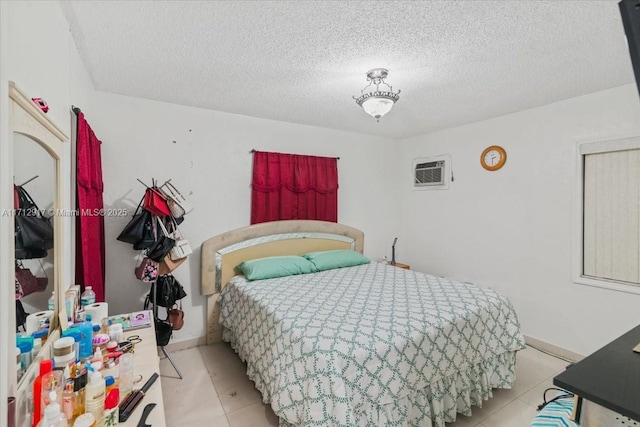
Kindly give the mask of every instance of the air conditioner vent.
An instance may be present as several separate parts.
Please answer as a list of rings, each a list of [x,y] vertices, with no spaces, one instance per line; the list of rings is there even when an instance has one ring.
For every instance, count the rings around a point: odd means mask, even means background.
[[[414,187],[440,186],[444,186],[444,175],[445,161],[436,161],[432,162],[419,163],[415,165],[414,176]]]

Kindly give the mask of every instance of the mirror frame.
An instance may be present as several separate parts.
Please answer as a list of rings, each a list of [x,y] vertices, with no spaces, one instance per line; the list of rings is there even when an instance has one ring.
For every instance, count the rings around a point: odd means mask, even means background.
[[[54,267],[53,282],[56,293],[56,306],[53,317],[49,336],[46,342],[18,383],[15,367],[15,354],[9,351],[8,358],[9,369],[8,374],[9,388],[14,390],[16,398],[16,425],[20,425],[20,409],[24,403],[20,399],[26,395],[25,391],[37,372],[40,360],[44,358],[49,358],[53,342],[59,337],[60,331],[58,317],[59,312],[64,308],[64,289],[63,283],[65,276],[64,261],[65,224],[60,214],[63,207],[63,188],[65,184],[63,178],[62,163],[64,154],[68,147],[65,143],[68,139],[67,135],[22,91],[14,83],[9,81],[9,124],[11,151],[13,155],[13,140],[15,132],[33,140],[48,152],[54,160],[55,188],[53,207],[55,214],[53,218],[54,238]],[[15,308],[13,292],[11,292],[9,316],[11,327],[8,331],[8,343],[15,342],[16,333],[15,328]],[[10,238],[10,257],[9,262],[11,267],[10,278],[12,284],[14,279],[14,239]],[[11,176],[13,176],[13,157],[11,163]],[[14,235],[12,227],[10,235]]]

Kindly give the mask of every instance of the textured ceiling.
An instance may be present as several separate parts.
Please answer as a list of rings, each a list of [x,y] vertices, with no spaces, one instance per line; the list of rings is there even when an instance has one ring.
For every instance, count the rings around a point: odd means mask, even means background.
[[[61,2],[73,36],[97,90],[252,116],[398,138],[402,138],[494,117],[633,82],[633,75],[616,0],[546,1],[338,1],[144,1],[89,1]],[[378,123],[366,114],[351,99],[366,85],[366,71],[379,66],[391,70],[387,81],[402,92],[394,109]]]

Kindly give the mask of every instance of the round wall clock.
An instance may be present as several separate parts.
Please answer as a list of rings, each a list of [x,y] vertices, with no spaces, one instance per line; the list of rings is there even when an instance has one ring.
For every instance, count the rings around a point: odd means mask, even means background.
[[[481,164],[484,169],[491,171],[495,171],[501,168],[505,164],[507,157],[506,151],[502,147],[498,146],[488,146],[482,153],[480,159]]]

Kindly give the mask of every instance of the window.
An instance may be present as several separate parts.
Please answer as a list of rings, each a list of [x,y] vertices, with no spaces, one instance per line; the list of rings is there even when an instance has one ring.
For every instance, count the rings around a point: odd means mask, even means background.
[[[640,137],[580,144],[578,150],[579,155],[578,164],[580,196],[580,216],[578,274],[575,281],[580,283],[640,293]]]

